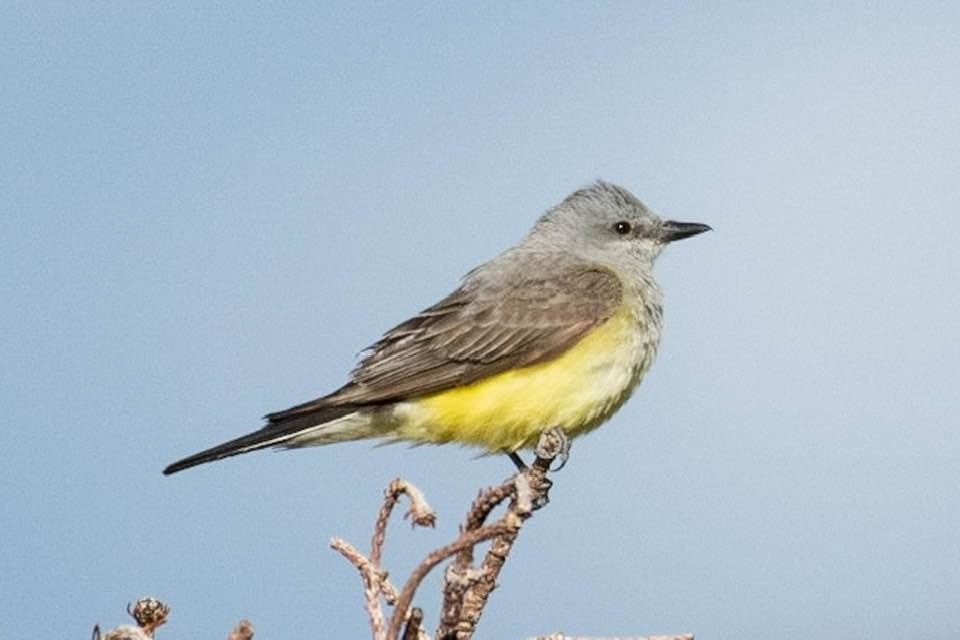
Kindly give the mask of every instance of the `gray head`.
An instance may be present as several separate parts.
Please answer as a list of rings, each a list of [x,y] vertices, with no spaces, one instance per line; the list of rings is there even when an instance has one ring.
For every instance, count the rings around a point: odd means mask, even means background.
[[[618,269],[649,268],[666,244],[710,230],[706,224],[662,220],[626,189],[613,184],[599,181],[570,194],[563,202],[548,210],[538,221],[524,242],[525,246],[538,250],[558,250],[570,253],[584,259]]]

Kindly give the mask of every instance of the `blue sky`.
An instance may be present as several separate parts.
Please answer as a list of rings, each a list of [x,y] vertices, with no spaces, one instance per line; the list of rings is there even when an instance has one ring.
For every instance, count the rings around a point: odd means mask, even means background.
[[[7,3],[0,11],[0,292],[0,401],[8,422],[0,441],[0,637],[42,621],[49,637],[85,637],[93,623],[119,624],[126,602],[150,593],[174,609],[162,638],[223,637],[239,617],[250,617],[263,637],[365,637],[367,626],[356,572],[326,546],[334,534],[365,545],[382,490],[398,474],[420,485],[441,516],[436,532],[391,528],[386,559],[395,577],[452,535],[476,489],[505,478],[510,463],[454,447],[381,447],[360,443],[296,452],[260,452],[164,479],[162,466],[183,455],[258,427],[260,415],[320,395],[342,383],[358,352],[385,330],[449,291],[463,272],[518,240],[542,210],[596,177],[622,183],[664,216],[710,223],[717,231],[668,249],[657,268],[666,296],[666,329],[659,360],[631,402],[604,428],[575,443],[570,464],[556,476],[552,504],[527,525],[481,625],[481,638],[523,637],[549,631],[601,635],[694,631],[698,638],[960,636],[960,437],[957,426],[960,199],[960,8],[947,2],[914,4],[756,3],[517,6],[394,5]],[[417,599],[435,625],[438,595],[432,582]]]

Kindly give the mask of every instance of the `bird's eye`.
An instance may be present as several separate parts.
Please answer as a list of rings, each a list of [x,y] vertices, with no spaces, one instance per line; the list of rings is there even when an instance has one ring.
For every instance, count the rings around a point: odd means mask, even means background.
[[[625,235],[631,232],[631,226],[629,222],[624,221],[620,221],[614,224],[614,228],[615,232],[620,235]]]

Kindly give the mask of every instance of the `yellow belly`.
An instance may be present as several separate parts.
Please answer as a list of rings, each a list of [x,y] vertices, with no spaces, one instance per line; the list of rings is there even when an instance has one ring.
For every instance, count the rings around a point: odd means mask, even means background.
[[[398,404],[394,412],[396,438],[433,443],[458,442],[482,447],[492,451],[512,451],[534,445],[541,431],[552,426],[562,426],[571,437],[582,434],[603,422],[627,399],[649,365],[656,347],[642,338],[635,316],[626,306],[590,333],[562,355],[547,362],[498,374],[466,386],[454,388]]]

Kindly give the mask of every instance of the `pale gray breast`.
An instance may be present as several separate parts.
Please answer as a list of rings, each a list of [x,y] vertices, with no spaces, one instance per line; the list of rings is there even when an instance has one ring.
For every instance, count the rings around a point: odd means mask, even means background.
[[[663,313],[663,299],[662,292],[652,276],[648,274],[637,279],[628,285],[624,301],[631,306],[639,328],[637,335],[636,354],[636,373],[637,383],[652,365],[657,354],[662,333]]]

